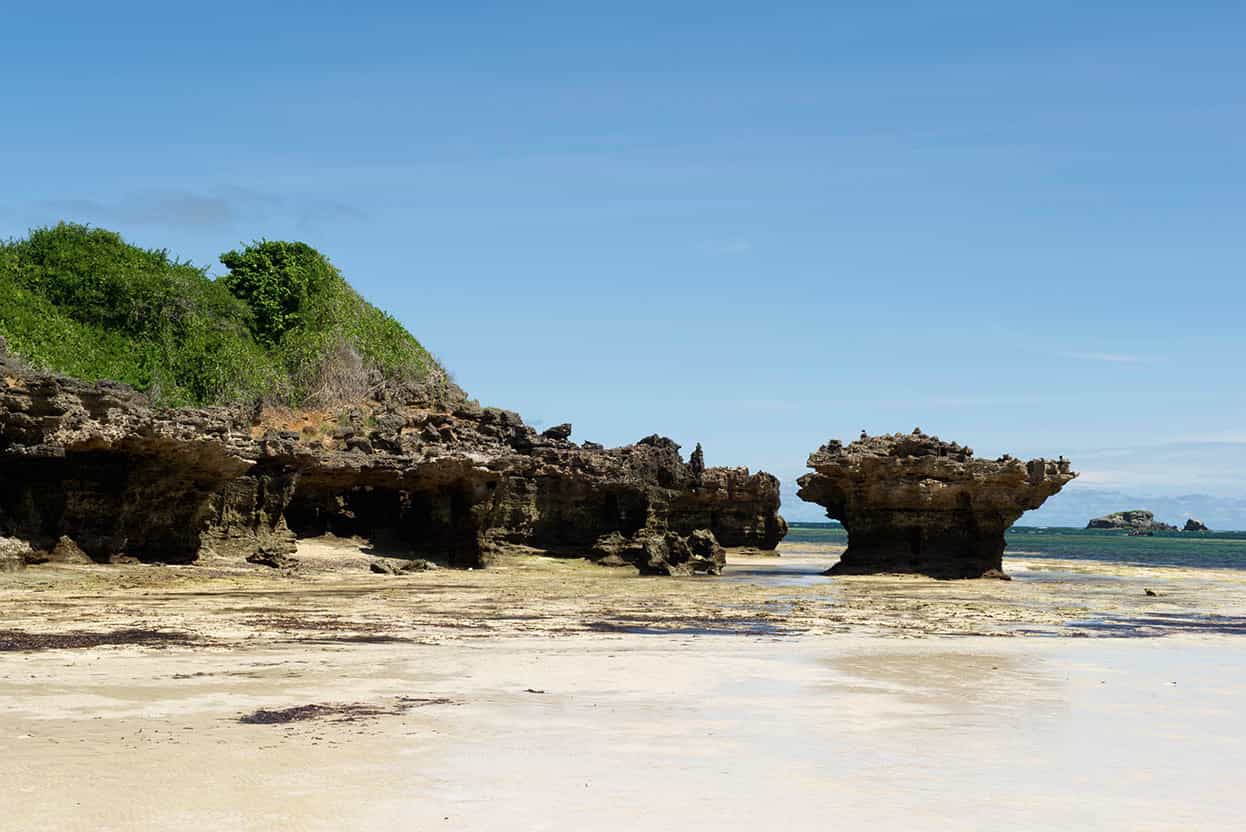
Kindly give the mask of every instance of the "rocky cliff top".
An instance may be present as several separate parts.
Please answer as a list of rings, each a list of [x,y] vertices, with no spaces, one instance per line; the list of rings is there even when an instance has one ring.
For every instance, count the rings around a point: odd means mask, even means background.
[[[847,445],[833,439],[809,456],[807,465],[815,471],[800,479],[802,498],[822,503],[822,496],[836,503],[859,502],[894,508],[992,508],[1023,511],[1035,508],[1076,476],[1067,460],[1034,459],[1026,462],[1006,454],[993,460],[974,458],[974,449],[915,430],[911,433],[862,437]]]

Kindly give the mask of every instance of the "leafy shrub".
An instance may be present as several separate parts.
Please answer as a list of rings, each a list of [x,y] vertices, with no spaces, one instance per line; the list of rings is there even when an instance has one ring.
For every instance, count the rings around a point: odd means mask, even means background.
[[[397,321],[363,301],[321,254],[305,244],[264,241],[221,257],[231,272],[214,282],[203,269],[170,258],[167,252],[129,246],[114,232],[66,223],[32,231],[25,239],[0,243],[0,335],[6,337],[9,349],[34,365],[90,380],[113,378],[148,392],[159,404],[173,405],[248,402],[262,399],[295,405],[336,403],[357,396],[380,377],[422,380],[431,372],[444,376],[434,360]]]
[[[324,256],[306,244],[261,240],[240,251],[228,252],[220,259],[231,271],[219,281],[252,309],[255,337],[269,346],[285,372],[288,399],[296,402],[331,405],[357,398],[382,378],[423,379],[437,366],[431,356],[395,319],[364,301]]]
[[[254,314],[253,329],[257,338],[268,344],[276,344],[287,331],[300,325],[303,311],[311,298],[323,294],[339,277],[324,256],[305,243],[263,240],[255,243],[241,251],[228,251],[221,256],[221,261],[230,271],[221,280],[231,293],[248,304]]]

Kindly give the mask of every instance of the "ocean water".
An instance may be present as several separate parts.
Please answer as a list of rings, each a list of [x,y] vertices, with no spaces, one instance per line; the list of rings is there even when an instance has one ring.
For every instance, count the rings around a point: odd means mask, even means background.
[[[1152,537],[1131,537],[1124,531],[1079,529],[1073,528],[1015,526],[1006,533],[1007,549],[1004,557],[1016,556],[1121,563],[1148,566],[1176,566],[1198,568],[1246,569],[1246,531],[1204,533],[1158,532]],[[786,541],[793,542],[847,544],[847,533],[837,524],[792,523]]]

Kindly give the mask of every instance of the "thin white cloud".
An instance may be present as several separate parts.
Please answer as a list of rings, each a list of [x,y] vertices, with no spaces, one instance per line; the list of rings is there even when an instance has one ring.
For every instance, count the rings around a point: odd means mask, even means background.
[[[205,193],[177,190],[146,190],[133,192],[109,202],[86,199],[64,199],[48,201],[30,207],[45,222],[61,219],[105,225],[143,225],[190,228],[221,228],[249,224],[260,224],[276,219],[292,220],[299,228],[318,227],[344,221],[363,221],[367,215],[358,208],[335,200],[301,196],[280,196],[235,186],[222,186]]]
[[[108,203],[85,199],[56,200],[46,203],[47,208],[69,218],[93,220],[98,222],[189,227],[220,227],[230,225],[236,218],[234,207],[227,199],[177,190],[151,190],[128,194],[115,202]]]
[[[752,243],[743,237],[708,241],[703,246],[703,250],[709,254],[719,256],[736,256],[746,254],[752,250]]]
[[[1174,438],[1169,444],[1215,444],[1238,445],[1246,444],[1246,431],[1236,430],[1229,430],[1202,434],[1195,434]]]
[[[1063,353],[1064,357],[1080,360],[1127,364],[1141,364],[1152,363],[1153,359],[1143,356],[1121,353],[1097,352],[1073,352]]]

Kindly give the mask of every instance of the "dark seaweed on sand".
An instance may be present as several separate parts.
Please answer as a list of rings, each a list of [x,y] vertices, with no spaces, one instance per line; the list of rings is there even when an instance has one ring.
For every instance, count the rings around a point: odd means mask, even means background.
[[[166,646],[178,644],[189,644],[195,641],[194,637],[178,632],[131,628],[105,632],[34,633],[14,630],[0,631],[0,652],[9,652],[63,649],[77,649],[116,645]]]

